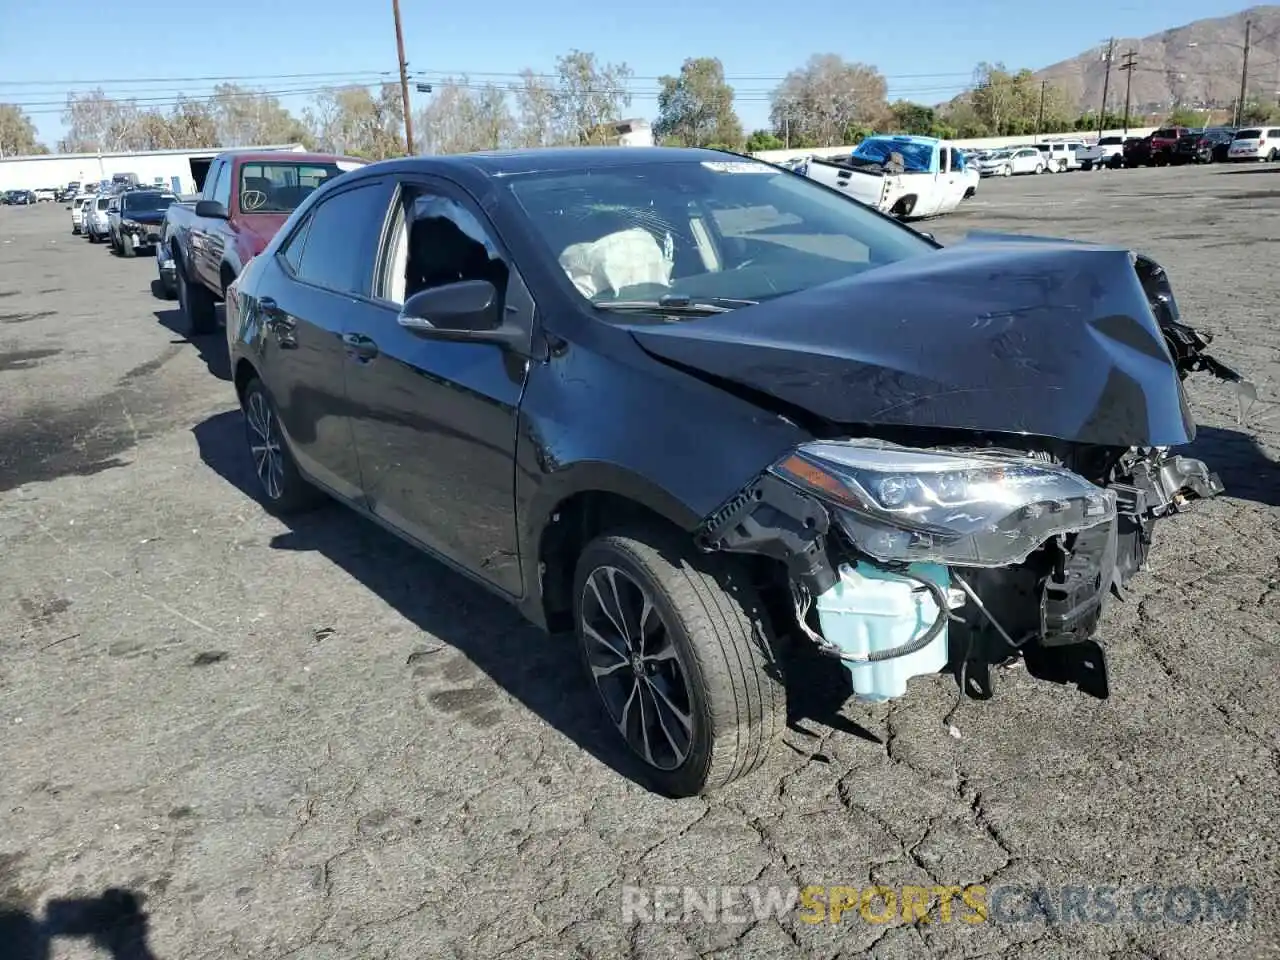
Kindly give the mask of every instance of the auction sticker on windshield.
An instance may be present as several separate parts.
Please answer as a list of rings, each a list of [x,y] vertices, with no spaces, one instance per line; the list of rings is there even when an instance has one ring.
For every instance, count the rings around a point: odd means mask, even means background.
[[[727,173],[744,173],[767,174],[776,173],[775,168],[763,163],[751,161],[704,161],[700,164],[705,168],[718,172]]]

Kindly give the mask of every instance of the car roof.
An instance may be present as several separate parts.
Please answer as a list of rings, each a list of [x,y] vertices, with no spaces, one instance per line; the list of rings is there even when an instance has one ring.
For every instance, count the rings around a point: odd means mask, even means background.
[[[917,135],[901,134],[876,134],[865,138],[864,142],[867,140],[890,140],[890,141],[911,143],[924,146],[931,146],[939,144],[942,140],[939,138]]]
[[[348,173],[343,179],[354,176],[375,175],[389,171],[451,174],[464,177],[479,175],[486,179],[535,173],[576,172],[585,169],[610,169],[644,164],[701,161],[762,162],[746,156],[723,151],[699,148],[657,147],[620,147],[587,147],[541,148],[442,155],[428,155],[382,161]]]
[[[229,150],[222,155],[231,157],[242,162],[265,162],[272,161],[294,163],[328,163],[338,161],[366,164],[370,162],[357,157],[335,154],[283,151],[247,151]]]

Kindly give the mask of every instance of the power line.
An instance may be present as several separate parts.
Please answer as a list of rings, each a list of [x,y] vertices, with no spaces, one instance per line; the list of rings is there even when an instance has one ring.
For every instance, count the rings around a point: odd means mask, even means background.
[[[1234,124],[1238,129],[1243,116],[1245,99],[1247,94],[1247,86],[1250,43],[1251,21],[1245,20],[1245,33],[1243,53],[1243,62],[1240,83],[1240,92],[1236,107]]]
[[[402,108],[407,152],[410,156],[415,153],[413,144],[412,115],[408,85],[407,66],[405,56],[399,4],[398,0],[392,0],[398,56],[399,73],[402,96]]]
[[[1098,118],[1098,136],[1101,137],[1105,126],[1106,109],[1110,78],[1116,40],[1113,36],[1109,42],[1105,56],[1106,64],[1101,106]]]
[[[375,75],[393,76],[393,71],[376,70],[353,71],[349,70],[313,73],[273,74],[175,77],[125,78],[104,78],[84,80],[28,80],[18,81],[0,80],[0,87],[25,86],[75,87],[91,87],[109,84],[158,83],[238,82],[256,80],[314,79],[332,77]]]
[[[1136,69],[1137,57],[1137,51],[1131,48],[1124,55],[1124,62],[1117,68],[1126,73],[1126,86],[1124,116],[1124,126],[1123,133],[1127,135],[1130,114],[1132,73]]]

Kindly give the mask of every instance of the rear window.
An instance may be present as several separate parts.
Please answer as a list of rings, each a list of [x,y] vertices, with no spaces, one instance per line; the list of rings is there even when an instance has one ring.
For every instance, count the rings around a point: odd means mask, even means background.
[[[1177,130],[1171,128],[1158,130],[1153,134],[1153,138],[1166,139],[1173,138],[1178,135]]]
[[[1236,132],[1235,139],[1239,140],[1252,139],[1259,139],[1262,135],[1262,131],[1259,129],[1247,129]]]
[[[346,162],[319,162],[313,161],[291,162],[283,160],[244,162],[241,167],[240,204],[243,213],[292,213],[308,195],[324,183],[357,166]]]
[[[1098,145],[1102,146],[1115,145],[1119,145],[1123,143],[1123,138],[1119,137],[1103,137],[1098,141]]]
[[[1269,129],[1267,132],[1267,138],[1280,138],[1280,129]]]

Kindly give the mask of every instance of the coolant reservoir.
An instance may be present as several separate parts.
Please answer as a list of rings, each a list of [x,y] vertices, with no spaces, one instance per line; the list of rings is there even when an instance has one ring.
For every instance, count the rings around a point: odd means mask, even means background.
[[[840,565],[838,583],[818,597],[815,603],[824,637],[845,653],[864,654],[900,647],[922,636],[936,620],[939,612],[932,595],[916,581],[866,563]],[[869,663],[842,662],[851,675],[855,697],[861,700],[878,702],[905,695],[908,678],[939,672],[948,661],[948,630],[945,621],[942,630],[923,648],[907,655]],[[964,593],[951,589],[948,567],[920,562],[908,568],[911,573],[938,584],[948,595],[951,608],[963,605]]]

